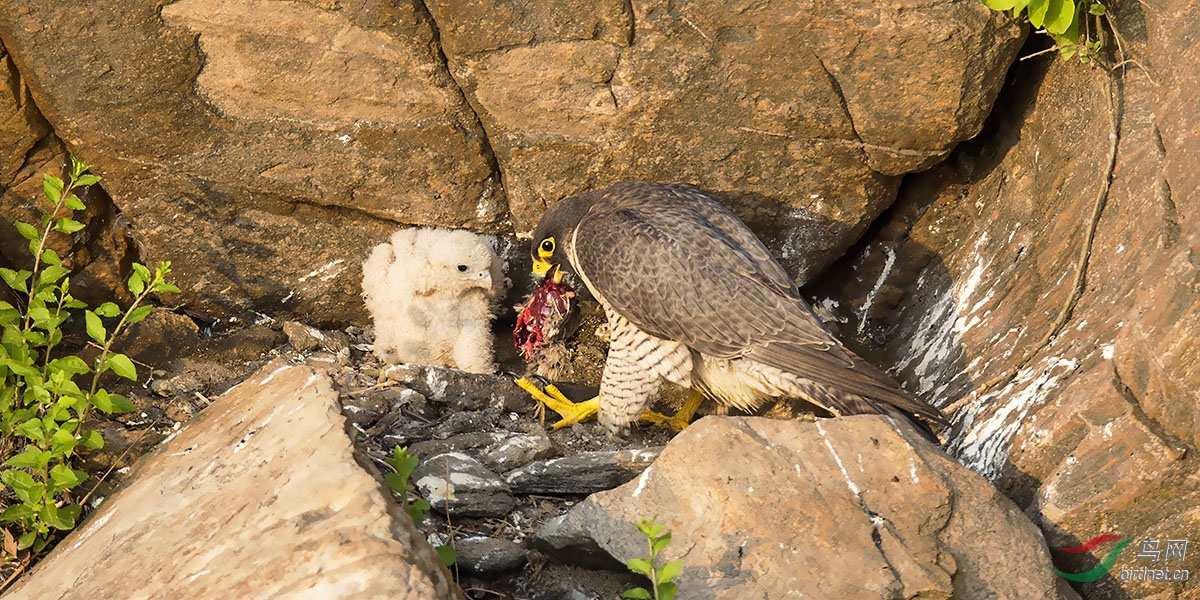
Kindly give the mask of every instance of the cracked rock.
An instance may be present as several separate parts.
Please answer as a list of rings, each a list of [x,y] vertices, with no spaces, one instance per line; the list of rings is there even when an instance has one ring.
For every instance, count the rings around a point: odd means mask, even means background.
[[[508,485],[500,477],[477,460],[466,454],[458,452],[450,452],[437,455],[422,461],[411,477],[423,497],[430,502],[433,511],[439,513],[448,512],[454,516],[503,517],[514,508],[515,502]]]
[[[645,539],[631,523],[654,516],[674,534],[662,560],[684,560],[678,582],[680,597],[731,598],[769,597],[874,598],[1075,598],[1070,589],[1057,590],[1046,545],[1039,531],[1017,507],[979,476],[954,462],[925,439],[884,417],[866,415],[811,422],[719,417],[702,418],[674,439],[640,477],[616,489],[596,494],[538,530],[534,543],[553,560],[577,561],[590,566],[618,564],[645,555]]]
[[[539,461],[505,474],[504,479],[515,493],[589,494],[614,488],[636,477],[655,461],[663,448],[654,448],[587,452],[566,457]]]

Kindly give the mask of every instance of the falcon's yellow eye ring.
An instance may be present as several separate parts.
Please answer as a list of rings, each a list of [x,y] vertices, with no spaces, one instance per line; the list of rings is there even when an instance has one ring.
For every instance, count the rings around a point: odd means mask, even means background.
[[[542,240],[538,248],[538,256],[543,259],[552,256],[555,250],[555,242],[553,237]]]

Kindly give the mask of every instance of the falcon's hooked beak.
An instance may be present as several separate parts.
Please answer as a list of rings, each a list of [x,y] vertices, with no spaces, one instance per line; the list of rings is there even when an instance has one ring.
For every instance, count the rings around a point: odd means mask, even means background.
[[[532,269],[535,276],[539,279],[543,279],[549,275],[555,284],[560,284],[563,277],[563,271],[559,266],[543,259],[534,259]]]

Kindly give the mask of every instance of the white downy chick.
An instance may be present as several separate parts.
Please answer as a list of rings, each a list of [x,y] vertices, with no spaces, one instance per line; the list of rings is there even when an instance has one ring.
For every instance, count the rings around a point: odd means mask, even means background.
[[[500,260],[485,238],[469,231],[434,228],[405,228],[394,233],[389,241],[375,247],[363,265],[363,290],[366,304],[375,324],[374,353],[384,361],[455,367],[472,373],[493,373],[495,368],[490,322],[507,287]]]

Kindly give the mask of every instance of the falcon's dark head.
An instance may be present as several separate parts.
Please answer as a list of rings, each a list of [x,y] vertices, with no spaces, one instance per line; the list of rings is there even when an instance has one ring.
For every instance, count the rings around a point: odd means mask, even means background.
[[[575,274],[575,268],[570,262],[570,248],[576,227],[600,197],[596,192],[588,192],[561,200],[548,208],[534,232],[531,247],[531,257],[533,261],[533,273],[540,278],[545,277],[555,265],[559,267],[553,273],[555,283],[559,282],[565,273]]]

